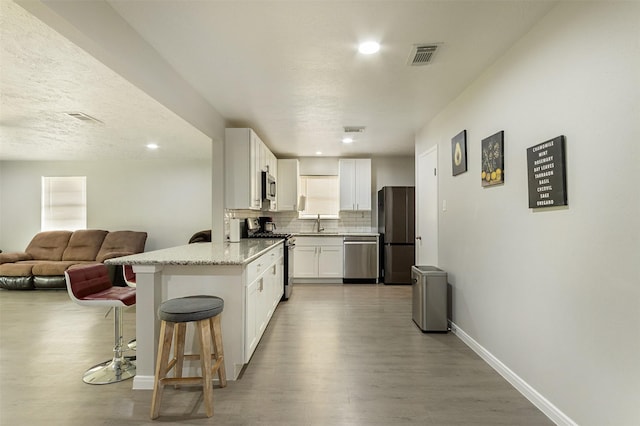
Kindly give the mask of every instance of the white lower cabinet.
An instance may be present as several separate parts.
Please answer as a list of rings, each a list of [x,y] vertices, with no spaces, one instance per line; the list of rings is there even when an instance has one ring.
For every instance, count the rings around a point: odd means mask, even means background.
[[[317,278],[318,276],[317,246],[301,246],[298,241],[295,248],[294,265],[294,278]],[[298,236],[297,241],[301,240]]]
[[[343,274],[343,237],[309,236],[300,236],[296,238],[296,243],[294,261],[294,278],[310,279],[319,278],[330,278],[341,279]]]
[[[257,324],[257,315],[256,308],[258,304],[259,287],[263,279],[259,278],[247,286],[246,312],[246,316],[245,353],[252,353],[257,345],[258,341]],[[246,358],[244,362],[247,362]]]
[[[284,249],[283,245],[279,245],[246,266],[246,298],[245,351],[245,363],[249,361],[259,341],[283,294],[284,289],[283,285]]]
[[[320,246],[318,254],[318,278],[342,278],[343,274],[343,244],[341,238],[339,246]]]

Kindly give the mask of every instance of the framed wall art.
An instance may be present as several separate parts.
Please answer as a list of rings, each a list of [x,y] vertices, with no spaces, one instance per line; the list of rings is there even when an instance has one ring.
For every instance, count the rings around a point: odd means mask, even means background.
[[[492,186],[504,183],[504,131],[500,131],[482,140],[481,145],[482,150],[481,167],[481,182],[483,187]]]
[[[565,136],[561,135],[553,139],[541,143],[527,149],[528,183],[529,207],[533,209],[568,205],[567,193],[565,147]]]
[[[466,136],[466,129],[457,134],[451,141],[452,147],[452,175],[454,176],[458,175],[467,171],[467,159]]]

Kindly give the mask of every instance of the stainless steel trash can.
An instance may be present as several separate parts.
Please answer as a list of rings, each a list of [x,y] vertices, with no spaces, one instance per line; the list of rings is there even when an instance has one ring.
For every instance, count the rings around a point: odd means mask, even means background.
[[[423,332],[448,332],[447,301],[447,272],[433,266],[414,266],[412,268],[412,319]]]

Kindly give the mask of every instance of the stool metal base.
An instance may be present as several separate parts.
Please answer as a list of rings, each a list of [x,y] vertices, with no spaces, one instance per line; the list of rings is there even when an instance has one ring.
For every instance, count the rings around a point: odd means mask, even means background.
[[[88,384],[93,384],[97,385],[114,383],[123,381],[134,377],[136,373],[136,364],[129,359],[123,357],[121,358],[116,358],[99,364],[86,371],[83,377],[83,381]]]
[[[123,354],[123,334],[122,307],[115,307],[114,312],[114,341],[113,358],[95,366],[86,371],[83,377],[84,383],[98,385],[116,383],[132,378],[136,375],[136,366],[131,357],[125,357]]]

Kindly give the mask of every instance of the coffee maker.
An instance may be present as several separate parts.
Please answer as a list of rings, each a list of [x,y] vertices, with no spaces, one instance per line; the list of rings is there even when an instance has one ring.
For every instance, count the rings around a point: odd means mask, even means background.
[[[274,222],[272,217],[260,217],[258,218],[259,220],[260,228],[262,232],[274,232],[276,228],[276,226]]]

